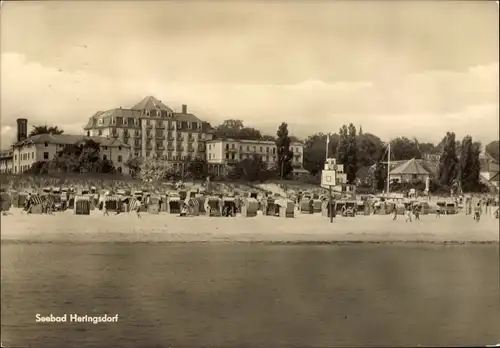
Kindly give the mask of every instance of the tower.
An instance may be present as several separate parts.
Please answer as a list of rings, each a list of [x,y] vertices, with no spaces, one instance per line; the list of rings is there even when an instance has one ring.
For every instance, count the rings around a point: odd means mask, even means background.
[[[18,118],[17,121],[17,143],[26,139],[28,134],[28,120],[24,118]]]

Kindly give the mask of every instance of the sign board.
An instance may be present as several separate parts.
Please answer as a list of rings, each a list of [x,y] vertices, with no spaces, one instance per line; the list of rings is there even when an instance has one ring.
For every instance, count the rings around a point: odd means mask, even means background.
[[[333,170],[324,170],[322,171],[321,182],[321,186],[325,188],[329,188],[331,186],[335,186],[336,184],[336,172]]]

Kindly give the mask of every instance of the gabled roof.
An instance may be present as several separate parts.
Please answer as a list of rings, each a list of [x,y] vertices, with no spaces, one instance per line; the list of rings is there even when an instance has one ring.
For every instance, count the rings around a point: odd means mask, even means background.
[[[414,158],[409,160],[405,163],[397,167],[390,172],[389,175],[399,175],[403,174],[418,175],[429,175],[430,173],[420,164]]]
[[[499,182],[500,180],[500,172],[498,172],[494,173],[490,178],[489,181],[492,182],[496,181]]]
[[[56,135],[54,134],[40,134],[38,135],[32,136],[22,141],[15,144],[15,146],[19,146],[30,143],[37,144],[47,143],[52,144],[56,144],[67,145],[76,144],[83,141],[88,140],[92,140],[98,143],[102,146],[115,147],[131,147],[126,144],[115,138],[110,138],[94,136],[75,135],[65,134]]]
[[[150,110],[155,109],[164,110],[169,112],[173,112],[174,111],[164,104],[159,100],[152,96],[147,96],[134,106],[130,109],[135,110]]]

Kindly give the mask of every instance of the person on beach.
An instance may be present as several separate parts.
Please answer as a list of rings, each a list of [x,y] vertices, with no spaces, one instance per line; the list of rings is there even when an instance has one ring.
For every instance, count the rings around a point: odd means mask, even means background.
[[[139,200],[138,199],[135,203],[134,210],[135,211],[138,218],[141,219],[141,215],[140,212],[142,204],[143,203]]]
[[[476,208],[475,206],[474,219],[477,223],[478,222],[480,221],[481,211],[480,203],[477,203]]]
[[[441,207],[438,205],[436,209],[436,218],[440,218],[441,212]]]
[[[393,219],[392,219],[393,221],[397,220],[397,206],[395,205],[393,209]]]
[[[406,210],[406,217],[407,215],[405,222],[410,222],[411,224],[412,220],[412,215],[411,217],[412,212],[410,207],[409,206]]]
[[[414,208],[415,221],[416,220],[420,220],[419,216],[420,214],[420,206],[418,205],[417,204]]]
[[[28,214],[32,213],[31,212],[32,204],[32,197],[31,193],[29,193],[24,203],[24,211]]]
[[[109,214],[107,208],[107,200],[106,198],[108,197],[104,197],[104,199],[102,203],[103,216],[109,216]]]

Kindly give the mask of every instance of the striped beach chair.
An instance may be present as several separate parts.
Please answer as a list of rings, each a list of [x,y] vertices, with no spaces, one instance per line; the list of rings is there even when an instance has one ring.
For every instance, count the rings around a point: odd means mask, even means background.
[[[192,196],[185,199],[185,202],[188,207],[188,215],[198,215],[200,211],[199,206],[200,202],[199,201],[195,196]]]
[[[74,209],[74,213],[77,215],[90,215],[91,205],[91,197],[88,195],[76,195],[75,198]]]
[[[129,212],[134,211],[136,211],[141,208],[141,204],[142,204],[141,200],[139,200],[137,196],[133,196],[129,198],[128,205],[128,210]]]
[[[121,202],[121,197],[119,196],[111,195],[105,197],[106,203],[106,207],[108,212],[111,211],[116,211],[119,209]]]

